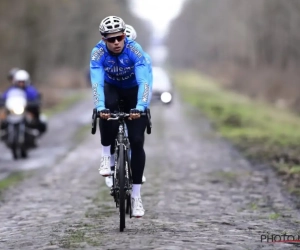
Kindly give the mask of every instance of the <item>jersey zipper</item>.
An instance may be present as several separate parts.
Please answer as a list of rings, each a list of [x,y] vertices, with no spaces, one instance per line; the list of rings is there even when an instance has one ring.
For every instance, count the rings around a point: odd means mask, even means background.
[[[118,79],[120,79],[119,70],[119,56],[116,56],[117,60],[117,75]],[[123,85],[123,84],[121,80],[119,80],[121,86],[120,86],[122,89]]]

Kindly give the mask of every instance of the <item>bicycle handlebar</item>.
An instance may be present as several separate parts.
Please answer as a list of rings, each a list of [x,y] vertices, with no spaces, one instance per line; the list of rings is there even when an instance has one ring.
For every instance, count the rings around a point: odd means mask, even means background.
[[[116,114],[109,114],[112,116],[106,120],[118,120],[122,117],[125,118],[125,117],[129,117],[130,115],[131,114],[124,113],[121,115],[120,116],[121,113],[118,114],[120,115]]]
[[[94,134],[96,133],[96,126],[97,118],[100,118],[99,111],[98,113],[96,109],[93,109],[92,122],[92,126],[91,133]],[[111,117],[106,120],[118,120],[121,118],[129,117],[131,115],[128,113],[119,112],[117,113],[110,113]],[[151,134],[151,130],[152,126],[151,119],[150,111],[151,110],[147,109],[147,112],[143,112],[139,114],[142,116],[147,116],[148,118],[147,130],[147,134]]]
[[[125,118],[130,116],[131,115],[127,113],[123,113],[119,112],[121,113],[113,113],[109,114],[112,116],[106,120],[119,120],[121,118]],[[144,112],[139,114],[142,116],[146,116],[148,114]]]

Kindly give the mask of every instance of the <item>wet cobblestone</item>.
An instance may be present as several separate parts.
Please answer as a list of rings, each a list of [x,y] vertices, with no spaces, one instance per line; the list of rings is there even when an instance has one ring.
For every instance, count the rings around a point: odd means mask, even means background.
[[[300,217],[298,212],[285,194],[281,190],[276,178],[270,170],[263,170],[253,167],[235,151],[228,143],[217,136],[211,129],[207,120],[176,102],[171,107],[152,107],[153,127],[153,134],[146,137],[147,166],[145,172],[147,181],[142,187],[142,198],[146,213],[142,219],[127,219],[125,231],[121,234],[118,230],[119,223],[117,210],[102,177],[98,176],[98,166],[100,162],[100,150],[99,133],[95,136],[88,135],[82,143],[43,175],[34,176],[5,194],[5,203],[0,206],[0,249],[120,249],[278,249],[297,249],[297,245],[282,243],[271,243],[261,242],[261,234],[299,234]]]

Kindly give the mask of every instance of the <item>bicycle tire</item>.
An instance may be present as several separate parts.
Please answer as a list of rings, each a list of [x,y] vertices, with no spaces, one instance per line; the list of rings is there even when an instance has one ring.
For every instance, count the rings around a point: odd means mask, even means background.
[[[120,232],[124,232],[123,231],[125,227],[125,202],[126,198],[125,187],[125,164],[124,149],[124,145],[120,144],[119,147],[118,165],[118,169],[119,187],[119,202],[120,222]]]

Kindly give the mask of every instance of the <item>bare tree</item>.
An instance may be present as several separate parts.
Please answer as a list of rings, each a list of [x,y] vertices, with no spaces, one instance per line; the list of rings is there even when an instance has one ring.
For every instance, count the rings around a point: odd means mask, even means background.
[[[1,56],[0,67],[0,85],[4,83],[7,72],[10,68],[17,66],[28,70],[37,82],[45,82],[52,75],[55,70],[67,67],[78,71],[88,67],[91,50],[101,38],[98,29],[100,21],[106,16],[111,15],[119,15],[127,22],[136,27],[139,36],[139,40],[142,44],[146,44],[148,32],[145,24],[133,16],[127,7],[126,1],[114,0],[90,0],[86,1],[78,0],[28,0],[24,1],[14,0],[0,0],[0,31],[1,35],[0,44],[0,52]]]
[[[293,99],[300,99],[298,95],[299,89],[297,80],[300,76],[297,70],[300,62],[300,29],[300,2],[296,0],[255,0],[251,1],[243,0],[188,0],[180,16],[173,22],[170,32],[168,44],[170,49],[169,58],[173,65],[177,67],[191,67],[197,69],[205,65],[207,70],[217,68],[224,70],[230,66],[235,68],[235,73],[232,77],[233,87],[254,95],[262,95],[275,102],[278,98]]]

